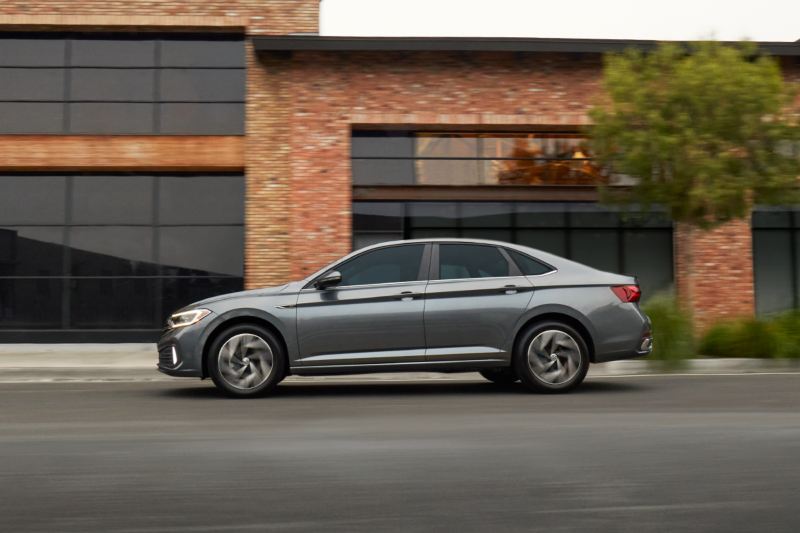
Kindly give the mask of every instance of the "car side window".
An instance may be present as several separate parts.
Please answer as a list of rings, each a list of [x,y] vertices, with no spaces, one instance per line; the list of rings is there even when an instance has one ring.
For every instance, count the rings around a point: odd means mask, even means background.
[[[364,253],[335,268],[342,274],[342,280],[337,286],[344,286],[414,281],[418,279],[420,264],[424,249],[424,244],[417,245],[406,245],[383,248]]]
[[[553,268],[534,259],[518,251],[507,249],[507,252],[523,274],[527,276],[544,274],[552,271]]]
[[[504,277],[509,276],[509,263],[497,247],[486,245],[456,244],[440,244],[439,249],[439,279],[457,279],[495,277]]]

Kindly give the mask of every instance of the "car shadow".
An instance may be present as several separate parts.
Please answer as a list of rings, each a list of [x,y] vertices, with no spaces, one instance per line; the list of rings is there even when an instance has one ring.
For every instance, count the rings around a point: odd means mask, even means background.
[[[349,396],[468,395],[530,394],[521,384],[499,385],[488,382],[436,382],[394,383],[389,380],[380,382],[283,382],[269,398],[295,398],[324,396],[335,397]],[[603,379],[586,381],[568,395],[629,393],[648,388],[645,384]],[[227,398],[209,382],[206,386],[198,386],[163,389],[160,393],[166,396],[180,398]]]

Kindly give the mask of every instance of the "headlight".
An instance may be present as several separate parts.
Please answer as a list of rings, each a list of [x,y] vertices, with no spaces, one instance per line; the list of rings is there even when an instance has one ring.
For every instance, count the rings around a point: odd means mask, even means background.
[[[167,321],[167,326],[171,329],[188,326],[196,323],[211,313],[211,311],[207,309],[195,309],[176,313],[171,315]]]

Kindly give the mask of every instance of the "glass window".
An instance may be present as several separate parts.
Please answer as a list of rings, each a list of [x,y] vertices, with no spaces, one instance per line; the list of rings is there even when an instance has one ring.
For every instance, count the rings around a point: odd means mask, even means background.
[[[643,295],[645,299],[661,290],[667,289],[673,284],[673,271],[672,234],[670,230],[663,231],[643,230],[626,230],[623,235],[624,242],[623,273],[638,276]]]
[[[71,41],[71,65],[85,67],[113,67],[118,69],[122,67],[151,67],[156,66],[156,39],[126,39],[117,37],[108,39],[100,38],[76,38]]]
[[[162,324],[158,323],[155,309],[158,302],[156,288],[158,280],[151,278],[103,278],[85,279],[78,278],[70,281],[70,326],[76,328],[119,328],[123,329],[146,328],[157,328]]]
[[[191,303],[222,294],[244,290],[243,278],[239,277],[224,277],[218,278],[194,277],[192,278],[168,278],[163,280],[161,299],[161,314],[158,325],[162,326],[170,314]]]
[[[27,102],[0,102],[0,134],[53,134],[64,133],[64,107],[63,103]]]
[[[176,226],[159,228],[159,255],[163,274],[171,276],[177,275],[182,276],[190,275],[199,276],[227,276],[243,276],[244,238],[242,226]]]
[[[618,235],[616,230],[597,230],[583,229],[571,232],[571,258],[581,263],[603,271],[620,272]]]
[[[510,204],[502,203],[479,202],[471,203],[464,202],[460,204],[461,220],[462,227],[501,227],[506,228],[512,226],[512,212],[513,208]]]
[[[18,38],[7,35],[0,38],[0,66],[36,67],[57,66],[64,66],[64,55],[65,43],[64,39],[43,36],[35,38]]]
[[[415,174],[414,161],[410,159],[354,159],[351,160],[351,167],[354,185],[414,185],[415,179]]]
[[[568,257],[567,248],[568,230],[564,229],[518,229],[515,243],[541,250],[564,257]]]
[[[342,280],[339,286],[391,283],[414,281],[418,279],[421,260],[425,245],[405,245],[403,246],[394,246],[367,252],[352,259],[337,267],[342,276]]]
[[[209,135],[244,135],[244,103],[162,103],[160,107],[160,133],[164,134]]]
[[[544,274],[552,271],[552,268],[534,259],[529,256],[514,250],[508,249],[506,250],[522,273],[527,276]]]
[[[244,220],[244,176],[166,176],[160,178],[159,201],[159,223],[167,225],[204,224],[242,224]]]
[[[161,65],[165,67],[222,67],[245,68],[245,53],[244,42],[242,38],[228,39],[219,39],[197,38],[193,39],[168,38],[161,40]]]
[[[27,329],[60,328],[62,320],[62,280],[57,278],[42,278],[4,279],[0,278],[0,329]]]
[[[63,176],[40,176],[36,175],[8,176],[0,175],[0,224],[19,225],[47,224],[60,225],[65,224],[65,209],[66,181]]]
[[[110,276],[153,275],[158,274],[153,252],[153,229],[149,227],[115,226],[76,226],[69,229],[71,265],[71,274],[75,276]]]
[[[155,69],[85,68],[72,69],[70,77],[70,96],[73,101],[97,101],[150,102],[155,99]]]
[[[0,276],[56,276],[63,274],[64,249],[63,242],[65,229],[61,226],[33,226],[31,227],[0,227]]]
[[[353,158],[401,158],[405,159],[414,157],[414,139],[409,132],[377,131],[354,131],[351,138],[351,154]]]
[[[245,94],[245,69],[162,69],[160,79],[160,93],[161,101],[207,102],[222,101],[243,101]]]
[[[0,100],[53,101],[61,101],[64,97],[64,69],[58,68],[0,68]]]
[[[353,206],[353,228],[357,231],[393,231],[402,232],[403,224],[403,215],[404,207],[402,203],[379,202],[373,203],[355,203]]]
[[[73,224],[151,224],[153,217],[153,176],[74,176],[72,188],[73,202],[71,215]]]
[[[151,134],[155,132],[155,109],[153,103],[72,103],[67,105],[70,115],[70,132],[82,134]]]
[[[488,246],[463,244],[440,244],[439,249],[439,279],[446,279],[500,277],[509,276],[509,266],[507,261],[497,248],[493,246]]]
[[[792,243],[793,233],[790,229],[758,229],[753,231],[754,278],[757,312],[761,314],[787,310],[794,306],[794,300]]]

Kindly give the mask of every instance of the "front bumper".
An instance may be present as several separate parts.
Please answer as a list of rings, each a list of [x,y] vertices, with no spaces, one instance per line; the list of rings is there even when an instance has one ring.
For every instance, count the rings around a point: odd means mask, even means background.
[[[164,374],[177,377],[203,377],[202,356],[202,335],[204,328],[201,324],[205,321],[201,321],[196,324],[179,328],[164,330],[157,345],[158,351],[158,358],[157,369]]]

